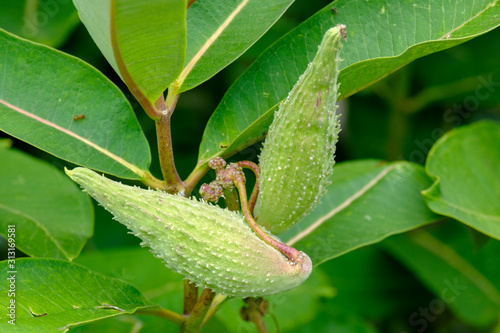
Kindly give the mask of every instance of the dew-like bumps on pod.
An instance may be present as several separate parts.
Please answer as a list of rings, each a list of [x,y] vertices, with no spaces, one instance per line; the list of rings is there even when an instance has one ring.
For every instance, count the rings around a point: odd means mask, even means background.
[[[155,190],[148,190],[129,186],[107,179],[86,168],[77,168],[71,171],[66,170],[67,174],[104,207],[113,214],[117,220],[126,226],[142,241],[142,246],[148,246],[156,256],[164,260],[166,266],[179,273],[200,287],[209,288],[216,292],[231,296],[251,297],[277,293],[296,287],[306,280],[312,269],[311,261],[306,254],[300,253],[298,261],[291,262],[281,253],[260,239],[249,226],[242,215],[207,203]]]
[[[281,233],[291,228],[313,209],[325,193],[334,164],[335,147],[340,129],[338,118],[336,113],[338,92],[337,80],[339,72],[341,41],[345,36],[345,26],[339,25],[326,31],[315,57],[289,94],[286,100],[281,103],[270,128],[259,159],[261,171],[260,190],[254,212],[257,222],[273,233]]]

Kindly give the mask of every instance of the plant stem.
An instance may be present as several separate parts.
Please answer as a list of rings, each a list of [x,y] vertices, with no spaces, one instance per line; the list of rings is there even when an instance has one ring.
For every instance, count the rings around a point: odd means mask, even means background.
[[[190,315],[184,322],[181,327],[181,333],[194,333],[198,332],[201,328],[204,318],[210,308],[211,304],[214,299],[216,294],[212,290],[208,289],[204,289],[201,294]]]
[[[239,201],[238,196],[235,189],[234,188],[232,189],[224,189],[224,195],[226,207],[231,211],[239,211],[240,209],[240,205]]]
[[[208,311],[203,320],[202,325],[203,326],[217,311],[220,307],[222,303],[226,300],[228,296],[220,294],[217,294],[214,299]]]
[[[151,308],[137,310],[134,314],[139,315],[151,315],[159,317],[170,321],[178,325],[182,325],[185,321],[186,319],[185,317],[179,314],[172,311],[159,306]]]
[[[193,310],[196,303],[198,299],[198,288],[194,283],[190,283],[188,279],[184,280],[184,301],[183,314],[186,315],[190,314]]]
[[[260,228],[260,227],[256,222],[250,212],[248,205],[244,176],[238,176],[240,177],[235,177],[234,182],[239,192],[241,207],[242,211],[250,226],[261,239],[268,244],[276,249],[287,257],[290,261],[295,262],[299,257],[300,252],[294,248],[280,242],[270,236]]]
[[[188,197],[191,193],[196,185],[210,169],[207,162],[203,164],[198,164],[188,177],[186,179],[184,183],[184,188],[186,197]]]
[[[149,187],[154,189],[165,190],[165,182],[153,176],[151,173],[147,172],[144,176],[145,176],[142,181],[142,183]]]
[[[253,298],[249,298],[247,302],[249,306],[249,312],[248,314],[250,319],[255,325],[259,333],[267,333],[268,331],[264,321],[263,318],[262,314],[259,309],[256,303],[254,298],[252,297]]]
[[[177,172],[174,161],[171,136],[171,129],[170,120],[178,98],[178,94],[177,96],[167,109],[163,95],[155,104],[156,108],[161,111],[162,116],[156,123],[156,127],[159,155],[160,163],[162,172],[165,182],[165,190],[169,193],[176,194],[184,189],[184,185]]]
[[[248,161],[241,161],[237,163],[240,167],[245,168],[251,169],[255,174],[256,178],[255,186],[254,187],[248,203],[250,213],[253,213],[253,210],[259,193],[260,179],[260,170],[259,166],[252,162]]]

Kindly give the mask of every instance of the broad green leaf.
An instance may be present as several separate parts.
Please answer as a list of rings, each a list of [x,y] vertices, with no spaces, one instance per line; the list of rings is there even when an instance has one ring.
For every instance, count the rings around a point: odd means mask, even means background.
[[[41,333],[66,332],[69,328],[100,319],[114,316],[134,313],[138,309],[155,308],[136,288],[125,282],[92,271],[82,266],[64,261],[52,259],[30,259],[22,258],[16,260],[14,264],[4,261],[0,262],[0,275],[5,278],[14,276],[15,284],[15,297],[9,297],[7,292],[0,293],[0,306],[5,310],[11,303],[11,299],[15,299],[15,326],[9,324],[4,314],[0,323],[0,332],[37,332]]]
[[[432,306],[430,315],[435,316],[441,314],[447,306],[461,319],[472,325],[485,327],[497,321],[500,310],[500,280],[499,261],[500,241],[493,240],[480,250],[476,252],[466,232],[453,227],[453,231],[448,228],[444,242],[427,231],[417,231],[389,238],[382,244],[406,266],[418,276],[436,295],[436,299],[432,301]],[[420,314],[413,318],[414,322],[419,321],[424,317]],[[456,239],[461,240],[457,244],[453,244]]]
[[[335,289],[329,285],[328,280],[325,274],[319,270],[314,270],[311,275],[303,284],[298,287],[280,294],[266,296],[265,298],[269,303],[269,310],[276,318],[279,324],[280,331],[285,332],[292,330],[295,327],[307,323],[314,318],[320,307],[320,300],[325,299],[330,299],[335,296]],[[215,315],[218,320],[224,324],[229,332],[236,332],[235,327],[240,327],[241,331],[245,331],[253,332],[254,323],[250,322],[244,322],[239,314],[239,310],[245,305],[241,298],[234,298],[227,301]],[[265,316],[266,323],[271,332],[274,331],[275,324],[270,316]]]
[[[159,98],[169,85],[181,72],[184,62],[186,43],[186,11],[187,5],[185,0],[149,0],[145,1],[125,0],[73,0],[83,22],[94,40],[108,61],[140,102],[145,98],[151,105]]]
[[[495,0],[449,2],[448,0],[400,1],[389,6],[385,1],[339,0],[330,4],[266,50],[230,88],[208,122],[200,148],[198,164],[203,165],[216,156],[225,156],[252,143],[256,137],[264,134],[272,120],[275,106],[286,97],[315,54],[324,32],[329,28],[339,23],[347,25],[347,39],[341,54],[343,60],[339,77],[341,98],[346,98],[417,58],[452,47],[491,30],[500,24],[500,8]],[[331,10],[334,6],[336,14]]]
[[[427,173],[435,179],[434,184],[423,192],[424,197],[430,209],[439,214],[452,217],[492,237],[500,239],[500,124],[488,121],[484,121],[456,129],[445,134],[433,147],[429,153],[426,165]]]
[[[7,238],[8,234],[14,234],[17,248],[30,256],[60,258],[71,260],[77,257],[88,239],[93,235],[93,207],[87,195],[82,192],[73,182],[54,166],[13,149],[0,149],[0,234]],[[11,225],[15,228],[15,232],[7,232]]]
[[[249,0],[225,0],[221,1],[197,0],[189,9],[187,19],[188,38],[187,42],[186,59],[183,71],[176,84],[181,92],[191,89],[207,80],[232,62],[254,43],[273,25],[294,0],[275,0],[271,1]]]
[[[165,308],[179,313],[182,312],[183,284],[183,276],[168,269],[161,260],[155,257],[145,248],[137,247],[124,247],[83,253],[74,261],[94,271],[125,281],[136,287],[145,296],[153,302],[160,304]],[[137,327],[141,327],[141,332],[163,333],[168,332],[179,332],[179,327],[175,324],[164,319],[150,316],[135,316],[131,317],[117,317],[97,322],[70,330],[70,332],[120,332]]]
[[[146,296],[151,300],[159,303],[172,311],[182,312],[182,304],[178,301],[182,299],[183,291],[183,276],[168,269],[162,261],[150,253],[147,248],[138,247],[117,248],[82,254],[74,261],[97,272],[123,280],[135,286]]]
[[[70,329],[67,333],[146,333],[179,333],[179,326],[176,324],[159,317],[131,315],[127,315],[123,316],[116,316],[92,322],[92,323]],[[224,331],[215,331],[219,333]]]
[[[29,143],[62,159],[84,166],[125,178],[137,179],[149,177],[147,171],[151,158],[148,144],[130,105],[119,89],[97,70],[78,59],[50,48],[20,39],[0,30],[0,130]],[[78,115],[85,118],[74,120]]]
[[[56,47],[60,46],[72,32],[75,27],[80,23],[76,10],[72,2],[68,0],[59,1],[49,0],[0,0],[0,28],[4,29],[14,34],[49,46]]]
[[[336,167],[331,178],[332,182],[318,207],[295,227],[280,236],[284,241],[309,255],[314,265],[318,265],[328,260],[363,246],[378,242],[391,235],[414,229],[440,218],[427,208],[419,192],[430,185],[431,181],[425,173],[422,167],[406,162],[399,162],[388,164],[380,161],[368,160],[361,160],[352,162],[339,163]]]

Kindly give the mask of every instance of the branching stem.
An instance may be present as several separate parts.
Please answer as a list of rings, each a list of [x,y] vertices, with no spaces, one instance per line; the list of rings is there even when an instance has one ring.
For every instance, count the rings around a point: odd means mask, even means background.
[[[194,333],[199,331],[203,322],[203,320],[209,309],[214,299],[216,294],[212,290],[208,289],[204,289],[202,292],[191,313],[184,322],[181,327],[181,333]]]
[[[210,307],[203,320],[202,325],[202,326],[215,314],[222,304],[228,297],[228,296],[220,294],[217,294],[214,299]]]
[[[210,168],[206,162],[205,164],[201,164],[196,166],[194,170],[191,173],[186,179],[184,183],[184,186],[185,194],[187,197],[190,195],[194,188],[197,184],[210,169]]]

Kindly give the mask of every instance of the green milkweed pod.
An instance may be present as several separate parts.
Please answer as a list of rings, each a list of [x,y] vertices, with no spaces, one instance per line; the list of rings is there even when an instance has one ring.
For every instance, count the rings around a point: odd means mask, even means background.
[[[316,206],[326,191],[326,186],[330,183],[328,179],[333,170],[335,149],[340,126],[336,112],[336,103],[338,95],[339,53],[342,47],[341,39],[345,37],[345,25],[339,25],[326,31],[315,57],[289,94],[287,98],[280,106],[271,125],[259,159],[261,171],[260,190],[254,212],[257,222],[273,233],[280,233],[289,229],[297,223]]]
[[[260,239],[248,225],[242,215],[207,203],[155,190],[148,190],[129,186],[107,179],[86,168],[76,168],[72,171],[66,170],[67,174],[103,206],[114,215],[117,220],[126,226],[143,241],[141,245],[150,247],[156,256],[164,260],[166,266],[183,275],[200,287],[209,288],[216,292],[231,296],[251,297],[277,293],[299,286],[309,276],[312,266],[310,259],[307,255],[301,252],[297,261],[291,262],[281,253]]]

